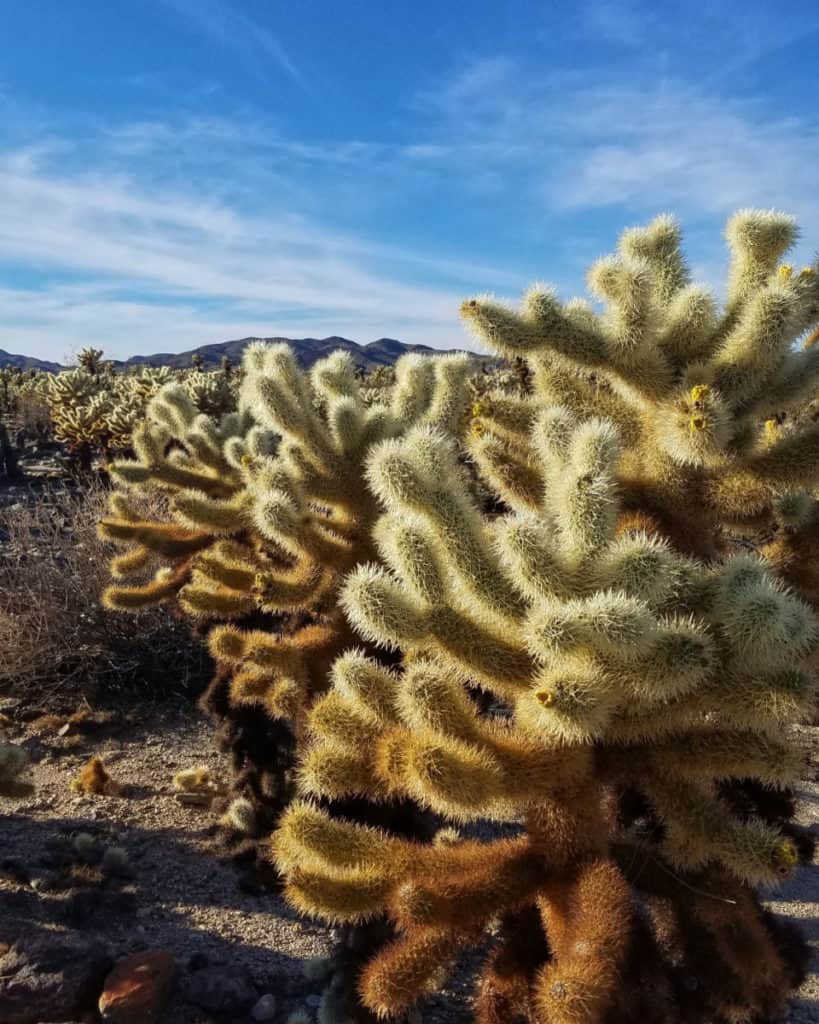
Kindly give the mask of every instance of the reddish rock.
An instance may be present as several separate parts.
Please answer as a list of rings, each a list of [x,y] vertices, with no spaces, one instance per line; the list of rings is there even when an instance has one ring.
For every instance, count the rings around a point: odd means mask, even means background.
[[[99,1000],[99,1008],[103,1021],[107,1024],[153,1024],[169,995],[175,974],[175,964],[173,955],[164,951],[151,951],[132,955],[118,962],[106,978],[103,992]]]

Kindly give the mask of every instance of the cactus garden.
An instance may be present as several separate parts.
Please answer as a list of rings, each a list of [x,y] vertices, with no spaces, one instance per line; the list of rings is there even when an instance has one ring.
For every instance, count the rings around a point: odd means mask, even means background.
[[[0,893],[17,925],[49,905],[63,924],[112,916],[153,928],[138,908],[163,870],[162,841],[171,864],[190,833],[196,846],[179,860],[205,903],[208,871],[220,871],[257,909],[232,919],[219,944],[279,980],[229,1009],[205,998],[158,1021],[275,1020],[292,1024],[372,1024],[377,1021],[497,1024],[773,1024],[816,1011],[816,917],[777,912],[817,899],[813,864],[818,798],[814,787],[819,645],[819,264],[790,265],[797,223],[781,212],[741,209],[726,222],[727,282],[694,281],[678,221],[667,214],[621,233],[614,253],[590,265],[585,298],[566,299],[538,284],[515,306],[484,295],[463,300],[464,352],[406,355],[366,373],[342,350],[303,365],[286,343],[249,342],[238,366],[116,370],[93,348],[69,371],[2,371],[0,398],[18,511],[54,493],[25,485],[26,442],[60,448],[72,502],[93,490],[95,515],[79,562],[62,555],[46,578],[36,539],[4,528],[2,633],[10,650],[26,629],[35,567],[40,603],[87,560],[96,574],[66,588],[60,621],[37,636],[73,636],[71,657],[25,655],[1,679],[0,822]],[[63,838],[49,839],[47,872],[25,852],[46,842],[53,808],[38,802],[64,773]],[[139,866],[123,839],[135,827],[158,838]],[[128,775],[132,726],[143,748]],[[95,593],[74,616],[70,595]],[[187,898],[178,876],[174,914]],[[270,1017],[252,1016],[269,994]]]

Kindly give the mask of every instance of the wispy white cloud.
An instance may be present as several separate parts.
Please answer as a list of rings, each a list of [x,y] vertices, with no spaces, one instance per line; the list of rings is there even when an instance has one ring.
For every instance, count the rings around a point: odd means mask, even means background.
[[[109,356],[121,358],[138,353],[176,352],[232,338],[281,336],[294,337],[323,337],[338,335],[366,341],[389,334],[406,341],[449,347],[475,347],[470,338],[459,328],[455,317],[425,304],[413,312],[401,307],[394,315],[394,331],[384,332],[384,317],[320,308],[288,314],[286,320],[252,304],[230,301],[211,307],[171,294],[164,303],[162,293],[152,292],[150,298],[126,298],[103,286],[52,286],[46,289],[0,288],[0,349],[63,361],[88,344],[103,348]]]
[[[240,54],[251,63],[257,73],[266,78],[268,69],[271,63],[277,66],[303,87],[305,84],[301,73],[278,38],[248,15],[224,0],[161,0],[175,10],[200,32]]]
[[[547,195],[555,202],[578,208],[610,205],[643,206],[646,202],[714,215],[745,205],[787,206],[814,227],[819,228],[819,199],[815,190],[815,167],[819,158],[819,127],[798,118],[771,117],[746,103],[719,101],[691,90],[670,87],[651,96],[629,88],[587,95],[588,108],[596,113],[579,126],[575,153],[567,158],[563,180],[547,184]],[[607,118],[621,117],[621,128],[614,133]]]
[[[271,203],[252,213],[199,185],[157,187],[138,175],[139,161],[130,160],[128,175],[118,163],[91,171],[68,171],[63,151],[54,145],[0,153],[0,258],[6,265],[25,269],[44,284],[0,290],[0,347],[60,358],[72,345],[94,342],[115,356],[189,346],[249,334],[343,334],[364,341],[389,334],[442,347],[468,343],[457,318],[457,306],[464,292],[506,276],[486,267],[426,256],[344,233]],[[423,282],[431,273],[439,277],[437,285]]]
[[[813,178],[819,159],[819,123],[808,110],[783,118],[764,96],[745,100],[682,75],[660,74],[639,61],[615,74],[533,69],[507,53],[469,62],[416,96],[398,137],[322,138],[292,136],[257,112],[218,116],[205,104],[197,115],[168,112],[126,124],[88,125],[69,142],[39,124],[35,144],[0,149],[0,265],[13,266],[22,285],[0,289],[0,347],[57,357],[83,342],[100,345],[113,355],[180,348],[247,334],[343,334],[364,341],[386,334],[445,347],[468,343],[456,315],[461,296],[491,287],[515,296],[529,281],[513,249],[519,235],[537,260],[531,274],[554,278],[568,289],[581,284],[583,266],[611,244],[618,225],[671,207],[694,232],[693,264],[711,270],[720,221],[739,205],[781,206],[798,215],[808,239],[819,237],[819,203]],[[270,64],[274,52],[224,0],[162,0],[189,16],[199,29]],[[478,224],[467,242],[447,220],[474,209]],[[494,231],[505,232],[506,255],[458,259],[458,252],[491,253]],[[654,21],[636,20],[628,34],[642,54],[641,32],[655,33]],[[613,34],[604,0],[596,0],[599,35]],[[414,214],[424,224],[409,247],[400,231]],[[760,36],[757,28],[738,48],[747,56]],[[397,234],[385,227],[396,210]]]
[[[541,202],[544,210],[565,213],[616,207],[637,211],[670,207],[699,217],[722,215],[742,205],[783,206],[792,210],[815,234],[819,233],[819,198],[815,186],[815,168],[819,162],[819,121],[802,116],[781,117],[761,99],[738,100],[670,78],[648,81],[638,73],[589,82],[586,75],[567,73],[536,75],[507,60],[494,59],[470,65],[427,100],[439,115],[441,135],[448,137],[448,149],[429,150],[429,160],[458,161],[466,168],[478,166],[482,175],[494,167],[507,182],[514,173],[525,182],[524,195]]]
[[[798,215],[809,236],[819,236],[819,205],[812,176],[819,157],[819,130],[803,118],[776,119],[758,103],[730,101],[669,80],[652,92],[633,81],[586,83],[580,75],[528,75],[507,57],[472,64],[440,89],[419,99],[425,130],[412,142],[346,141],[327,143],[286,138],[261,121],[201,115],[109,127],[75,145],[48,134],[34,145],[0,152],[0,260],[30,270],[42,284],[0,292],[0,347],[59,357],[73,344],[95,343],[116,356],[189,346],[244,335],[341,333],[362,340],[388,335],[445,347],[468,343],[456,315],[462,295],[492,287],[515,296],[527,282],[513,268],[462,261],[330,226],[317,212],[308,183],[320,174],[327,207],[346,175],[360,196],[375,191],[409,192],[421,168],[432,184],[454,189],[486,209],[499,197],[533,221],[561,218],[562,247],[551,259],[570,254],[575,266],[541,265],[534,271],[576,288],[585,262],[614,241],[601,235],[579,227],[584,214],[607,210],[634,219],[670,207],[707,233],[708,252],[694,252],[694,261],[711,268],[718,222],[738,205],[781,205]],[[576,216],[581,236],[576,247],[565,229]],[[238,168],[232,158],[238,147],[249,156]]]

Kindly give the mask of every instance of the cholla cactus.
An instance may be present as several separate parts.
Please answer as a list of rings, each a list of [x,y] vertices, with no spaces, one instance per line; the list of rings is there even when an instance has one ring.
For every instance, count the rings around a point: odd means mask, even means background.
[[[792,727],[813,710],[819,632],[813,610],[770,572],[771,557],[730,548],[726,531],[804,520],[819,461],[819,432],[797,425],[782,434],[763,424],[813,385],[819,359],[787,350],[819,311],[817,275],[777,269],[794,227],[780,215],[744,214],[728,228],[735,256],[727,305],[721,314],[703,290],[689,286],[674,224],[667,219],[623,237],[620,256],[596,265],[591,282],[609,306],[604,316],[535,289],[522,315],[481,299],[465,304],[465,314],[502,354],[526,357],[507,386],[483,390],[473,408],[469,466],[461,445],[467,360],[408,357],[397,364],[395,384],[364,395],[350,358],[338,352],[304,374],[287,346],[250,345],[245,354],[238,411],[218,419],[202,416],[179,385],[161,390],[133,438],[136,458],[111,467],[120,486],[101,534],[124,547],[106,602],[124,610],[170,600],[199,623],[220,669],[206,700],[229,727],[243,819],[262,834],[278,816],[273,852],[291,902],[303,912],[362,930],[345,948],[345,966],[364,953],[356,1008],[339,970],[328,985],[320,1017],[397,1016],[437,984],[462,948],[491,946],[476,987],[479,1024],[595,1024],[646,1021],[729,1024],[774,1016],[799,978],[803,945],[762,910],[753,887],[781,879],[812,852],[811,840],[793,822],[792,787],[805,761]],[[138,498],[146,490],[166,495],[169,515],[161,522],[141,518]],[[294,738],[301,743],[297,799],[290,803],[289,767]],[[437,835],[412,828],[433,818]]]
[[[383,402],[395,384],[395,370],[393,366],[385,365],[379,365],[368,372],[358,371],[357,375],[360,380],[360,392],[364,401],[367,406]]]
[[[16,413],[20,386],[24,378],[23,372],[17,367],[12,366],[0,367],[0,414]]]
[[[43,395],[50,409],[57,439],[77,445],[96,442],[105,413],[110,407],[99,381],[84,369],[79,368],[48,376],[43,379]]]
[[[288,737],[316,693],[326,688],[328,665],[352,638],[337,602],[338,586],[345,573],[374,554],[370,533],[376,510],[364,482],[365,457],[373,444],[423,422],[446,430],[460,418],[468,357],[406,358],[398,364],[396,383],[384,404],[365,405],[350,358],[341,352],[320,361],[306,375],[287,346],[259,344],[246,348],[239,411],[216,420],[199,413],[181,386],[165,387],[149,405],[147,422],[134,433],[135,460],[115,462],[109,470],[121,487],[112,498],[112,515],[100,524],[101,535],[127,549],[111,565],[116,578],[137,583],[110,587],[104,598],[110,608],[133,610],[172,599],[208,632],[209,647],[221,670],[205,700],[227,724],[225,740],[233,748],[242,794],[277,805],[284,798],[281,788],[289,757]],[[131,495],[158,490],[170,498],[170,516],[166,522],[144,522]]]
[[[37,383],[38,392],[49,408],[56,438],[66,443],[82,465],[87,469],[96,453],[105,459],[131,451],[131,439],[136,427],[144,421],[148,404],[164,386],[177,381],[197,411],[217,418],[236,409],[236,394],[230,378],[221,372],[206,373],[194,371],[176,375],[167,367],[142,367],[135,375],[91,373],[84,366],[54,375],[46,373]]]
[[[98,376],[103,372],[105,365],[103,361],[104,350],[91,347],[85,347],[79,353],[77,357],[77,363],[80,368],[88,374],[94,376]]]
[[[816,264],[798,271],[780,262],[797,237],[793,219],[779,213],[749,210],[733,215],[725,229],[732,256],[725,307],[721,311],[707,288],[690,283],[676,222],[664,215],[644,228],[624,231],[616,255],[599,260],[588,272],[589,287],[605,308],[601,315],[580,299],[562,305],[552,291],[536,285],[527,293],[520,313],[487,298],[465,301],[461,314],[477,335],[498,353],[526,358],[535,378],[531,400],[488,407],[479,418],[474,454],[514,508],[536,503],[540,485],[538,470],[528,457],[525,438],[535,412],[544,404],[563,404],[582,416],[604,416],[618,423],[626,446],[618,471],[623,507],[651,519],[680,549],[709,557],[718,548],[721,528],[755,530],[777,518],[777,498],[819,483],[819,426],[812,422],[782,433],[774,419],[813,393],[819,380],[819,347],[792,351],[793,342],[808,332],[819,316],[819,277]]]
[[[755,1019],[779,1009],[796,977],[781,931],[762,912],[751,886],[784,878],[809,846],[788,819],[794,808],[782,792],[800,775],[804,756],[786,728],[810,714],[815,688],[811,665],[819,635],[809,608],[777,584],[758,557],[742,553],[707,566],[641,529],[623,528],[617,491],[622,444],[612,424],[594,419],[579,423],[566,408],[550,408],[534,415],[529,434],[530,462],[543,486],[523,508],[494,519],[479,514],[448,439],[426,427],[374,449],[369,461],[369,482],[386,510],[373,531],[382,563],[360,566],[347,577],[341,602],[364,643],[403,654],[400,671],[361,650],[350,650],[333,665],[333,686],[309,714],[313,738],[300,772],[301,801],[290,806],[274,839],[277,862],[288,878],[287,896],[299,910],[335,922],[361,922],[388,914],[397,937],[368,961],[358,981],[362,1002],[378,1016],[394,1016],[436,985],[461,949],[482,944],[500,920],[500,933],[477,981],[477,1019],[483,1023],[593,1024],[604,1019],[682,1021]],[[410,801],[457,825],[486,820],[513,825],[515,834],[484,841],[447,833],[439,843],[423,844],[329,813],[314,800]],[[491,694],[496,706],[481,715],[475,690]]]
[[[198,411],[212,417],[218,417],[236,409],[237,395],[231,373],[222,370],[207,372],[195,370],[183,374],[181,382],[183,387]]]

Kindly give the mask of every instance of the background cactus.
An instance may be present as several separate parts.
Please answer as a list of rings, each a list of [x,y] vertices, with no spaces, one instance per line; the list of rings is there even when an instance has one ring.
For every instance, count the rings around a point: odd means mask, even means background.
[[[22,395],[39,400],[49,411],[55,439],[66,444],[70,453],[81,468],[88,471],[95,456],[104,459],[131,451],[131,438],[136,427],[145,417],[147,405],[163,386],[175,382],[185,391],[198,411],[217,417],[235,409],[237,384],[229,372],[172,371],[167,367],[140,367],[136,373],[114,373],[108,364],[102,363],[100,350],[91,350],[91,355],[76,368],[55,374],[38,372],[22,383],[13,385],[15,397]]]
[[[84,347],[78,354],[77,359],[77,363],[80,368],[90,375],[95,376],[99,375],[104,371],[105,367],[103,360],[104,353],[102,349],[98,349],[93,347]]]

